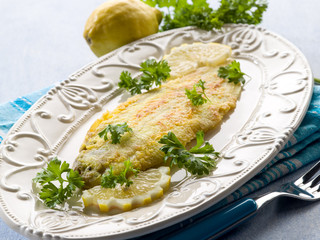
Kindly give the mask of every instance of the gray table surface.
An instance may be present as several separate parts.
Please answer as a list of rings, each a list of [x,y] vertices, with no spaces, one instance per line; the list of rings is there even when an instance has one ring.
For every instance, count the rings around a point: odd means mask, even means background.
[[[46,87],[64,79],[83,66],[97,59],[87,45],[82,36],[83,29],[87,18],[94,9],[104,1],[100,0],[81,1],[75,0],[64,1],[60,0],[48,0],[44,1],[34,0],[23,1],[19,0],[0,0],[0,103],[9,101],[21,96]],[[254,218],[228,233],[221,239],[253,239],[257,240],[274,239],[320,239],[320,202],[312,204],[284,198],[275,201],[260,211]],[[315,77],[320,77],[319,41],[320,37],[320,0],[270,0],[268,10],[264,16],[264,20],[261,26],[281,35],[291,41],[303,52],[310,64]],[[13,240],[25,239],[25,238],[11,230],[0,219],[0,239]],[[304,169],[283,178],[254,194],[252,196],[277,189],[280,184],[288,180],[295,179]]]

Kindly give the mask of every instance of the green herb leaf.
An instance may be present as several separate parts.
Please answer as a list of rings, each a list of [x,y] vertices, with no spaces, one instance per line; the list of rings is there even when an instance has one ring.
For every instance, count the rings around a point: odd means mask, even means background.
[[[165,153],[164,161],[166,162],[170,161],[170,167],[176,165],[180,168],[184,168],[192,174],[197,175],[209,174],[210,170],[214,169],[216,166],[216,160],[219,156],[219,153],[215,151],[211,144],[205,141],[205,146],[201,147],[204,142],[204,135],[202,131],[197,132],[197,144],[192,148],[188,151],[178,139],[173,132],[168,132],[168,134],[164,136],[160,139],[159,143],[165,144],[159,149]],[[200,156],[197,154],[202,154]]]
[[[156,6],[158,1],[156,0],[157,1],[153,0],[140,0],[143,2],[152,7],[155,7]]]
[[[47,207],[54,208],[58,204],[64,203],[68,198],[72,196],[74,191],[78,188],[80,189],[84,186],[84,182],[78,172],[73,170],[69,168],[69,165],[65,160],[62,164],[61,161],[55,158],[48,163],[47,168],[43,168],[41,172],[38,172],[36,177],[32,180],[42,185],[41,192],[40,190],[39,196],[44,202]]]
[[[168,8],[174,6],[174,7],[185,4],[188,1],[186,0],[177,0],[179,1],[175,0],[140,0],[147,4],[153,7],[157,6],[161,8],[163,7],[167,7]]]
[[[117,175],[114,175],[113,170],[113,168],[112,165],[106,174],[105,172],[102,176],[101,181],[101,186],[105,188],[115,188],[117,184],[124,185],[124,183],[126,187],[129,187],[133,182],[129,179],[128,178],[128,174],[134,174],[136,177],[139,171],[138,169],[133,168],[132,164],[129,160],[125,160],[127,161],[124,161],[124,170]]]
[[[111,142],[112,144],[116,144],[120,143],[120,140],[122,136],[123,136],[125,132],[132,132],[132,129],[128,126],[126,122],[122,124],[111,125],[109,124],[105,129],[98,133],[99,137],[104,138],[105,141],[108,140],[108,133],[112,134],[111,135]]]
[[[218,71],[218,76],[225,79],[228,79],[228,82],[233,82],[234,84],[238,84],[239,82],[243,84],[245,83],[245,79],[242,77],[246,74],[242,72],[240,68],[240,63],[235,60],[228,65],[224,67],[220,67]]]
[[[140,94],[144,90],[149,90],[153,85],[157,86],[161,86],[162,82],[164,82],[170,75],[171,70],[167,62],[168,61],[163,60],[158,62],[153,59],[149,59],[140,64],[142,75],[140,79],[132,78],[130,73],[127,71],[123,71],[120,76],[120,81],[118,84],[119,87],[125,89],[131,93],[131,95]]]
[[[140,94],[142,88],[138,82],[138,79],[132,78],[130,73],[127,71],[122,71],[120,77],[120,81],[118,84],[119,87],[122,88],[123,88],[130,92],[131,95]]]
[[[198,83],[194,84],[194,85],[192,89],[193,90],[185,89],[185,93],[186,95],[191,101],[194,106],[198,106],[203,104],[207,102],[208,100],[210,101],[208,97],[206,96],[205,91],[205,85],[204,87],[205,81],[200,80],[199,79]],[[197,87],[201,88],[201,92],[199,93],[198,94]]]
[[[186,1],[176,1],[179,2],[170,6],[174,8],[174,10],[169,12],[169,14],[165,15],[163,19],[164,19],[162,27],[162,31],[188,26],[196,26],[202,29],[206,30],[210,30],[215,27],[221,28],[222,23],[217,24],[210,19],[213,18],[213,9],[209,7],[209,4],[204,0],[193,0],[191,5]]]
[[[160,8],[164,7],[168,8],[168,14],[164,15],[163,22],[161,30],[165,31],[166,30],[188,26],[196,26],[205,30],[210,30],[214,28],[219,29],[226,23],[234,23],[259,24],[262,20],[262,16],[268,7],[266,1],[256,0],[219,0],[220,6],[215,10],[211,8],[206,0],[192,0],[192,4],[190,4],[185,0],[141,0],[151,6]]]
[[[161,86],[161,83],[166,80],[170,76],[170,72],[171,70],[167,62],[168,61],[163,60],[158,62],[153,59],[149,59],[142,63],[141,62],[141,67],[140,71],[143,73],[140,80],[141,80],[143,88],[149,90],[154,83],[157,86]]]
[[[215,12],[216,17],[223,23],[235,23],[254,24],[258,24],[262,21],[262,17],[267,8],[267,4],[266,1],[256,0],[221,0],[220,6]]]
[[[204,132],[202,131],[198,131],[196,134],[196,136],[197,144],[189,150],[191,153],[204,154],[217,154],[214,149],[212,145],[208,142],[204,142]],[[203,146],[201,145],[206,144]]]

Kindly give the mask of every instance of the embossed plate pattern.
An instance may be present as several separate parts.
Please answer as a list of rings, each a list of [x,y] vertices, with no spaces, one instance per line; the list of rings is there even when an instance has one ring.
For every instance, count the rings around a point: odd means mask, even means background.
[[[301,122],[307,109],[312,93],[313,82],[310,67],[301,52],[288,41],[277,35],[259,27],[243,25],[227,25],[220,30],[207,32],[191,27],[156,34],[125,46],[103,57],[83,68],[52,89],[29,110],[13,127],[1,145],[0,154],[0,201],[1,217],[14,229],[22,234],[35,239],[93,239],[107,236],[110,240],[138,236],[171,225],[203,210],[221,200],[256,174],[274,157]],[[175,172],[172,177],[172,187],[162,199],[148,206],[117,215],[96,215],[84,212],[81,206],[75,206],[63,211],[52,210],[44,208],[32,191],[32,178],[54,155],[72,164],[87,130],[94,120],[107,109],[111,109],[129,96],[116,87],[121,70],[127,70],[136,75],[141,62],[150,57],[160,60],[172,47],[193,42],[218,42],[232,46],[234,58],[241,62],[242,70],[249,75],[235,110],[229,114],[219,127],[206,135],[215,148],[221,152],[222,157],[217,170],[205,177],[199,178],[190,177],[182,170]]]

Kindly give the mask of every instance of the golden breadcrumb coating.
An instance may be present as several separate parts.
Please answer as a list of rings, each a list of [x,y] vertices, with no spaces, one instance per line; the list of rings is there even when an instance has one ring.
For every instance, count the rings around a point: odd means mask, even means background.
[[[165,155],[159,150],[162,145],[157,142],[171,130],[184,145],[193,140],[199,130],[207,131],[214,128],[228,111],[236,106],[236,102],[241,92],[241,84],[228,83],[228,81],[217,76],[217,71],[220,66],[200,66],[190,73],[166,82],[160,87],[151,90],[145,93],[134,96],[122,103],[114,111],[104,113],[102,117],[93,124],[88,132],[82,145],[78,157],[76,158],[74,168],[79,171],[85,182],[85,187],[89,188],[100,184],[100,176],[112,165],[115,172],[120,171],[123,166],[123,162],[129,159],[132,163],[134,167],[143,171],[149,168],[158,166],[164,163],[163,156]],[[106,141],[97,135],[109,124],[121,124],[126,122],[133,131],[123,135],[120,144],[112,144],[110,140]],[[210,100],[199,106],[193,106],[191,102],[187,97],[185,93],[185,89],[191,89],[200,79],[205,81],[205,93]],[[224,65],[229,62],[226,55]]]

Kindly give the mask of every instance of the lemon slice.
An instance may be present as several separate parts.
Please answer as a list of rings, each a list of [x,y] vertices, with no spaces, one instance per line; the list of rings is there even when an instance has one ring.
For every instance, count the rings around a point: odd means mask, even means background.
[[[164,58],[168,63],[171,69],[170,74],[172,78],[180,77],[196,70],[197,68],[205,66],[209,66],[213,67],[218,66],[226,62],[231,56],[231,48],[226,45],[215,43],[204,44],[202,43],[194,43],[192,44],[183,44],[178,47],[172,48],[170,53],[164,56]]]
[[[161,166],[163,167],[149,169],[145,171],[139,173],[136,177],[132,175],[131,180],[134,182],[128,187],[118,185],[116,188],[104,188],[100,186],[96,186],[90,189],[84,191],[82,197],[85,207],[94,206],[98,207],[101,212],[117,211],[128,211],[134,208],[146,205],[159,198],[163,196],[164,192],[169,188],[171,179],[170,174],[170,167]]]

